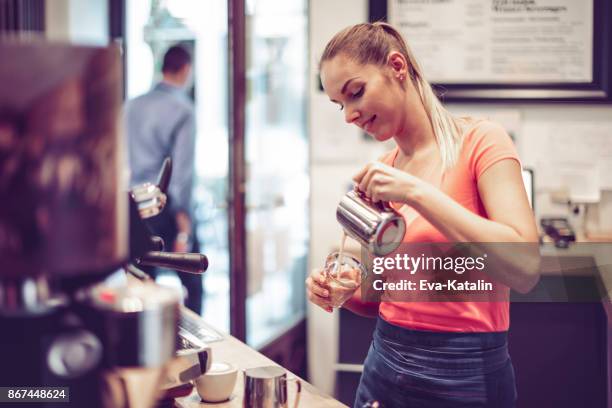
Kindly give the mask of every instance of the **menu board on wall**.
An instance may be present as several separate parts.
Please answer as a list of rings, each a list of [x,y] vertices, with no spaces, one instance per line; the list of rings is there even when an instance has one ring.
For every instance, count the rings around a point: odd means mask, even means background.
[[[456,83],[572,82],[592,82],[593,18],[593,0],[390,0],[388,5],[390,22],[401,30],[421,64],[431,82]]]

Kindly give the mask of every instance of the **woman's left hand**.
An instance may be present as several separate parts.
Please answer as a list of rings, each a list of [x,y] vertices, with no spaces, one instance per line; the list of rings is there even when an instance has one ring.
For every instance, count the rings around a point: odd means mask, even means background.
[[[353,177],[358,189],[374,202],[382,201],[391,202],[398,202],[410,204],[416,191],[418,186],[422,185],[422,180],[404,171],[402,171],[380,162],[371,162]]]

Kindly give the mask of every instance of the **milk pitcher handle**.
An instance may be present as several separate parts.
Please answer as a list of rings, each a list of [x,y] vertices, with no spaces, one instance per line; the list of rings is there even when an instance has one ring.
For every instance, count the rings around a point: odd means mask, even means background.
[[[365,195],[365,193],[361,191],[355,186],[354,190],[359,197],[372,205],[377,207],[381,210],[395,210],[391,206],[389,202],[385,201],[374,202],[369,198]]]
[[[296,385],[296,389],[295,400],[293,406],[293,408],[297,408],[300,400],[301,395],[302,385],[301,380],[298,378],[290,378],[286,381],[289,382],[294,381]]]

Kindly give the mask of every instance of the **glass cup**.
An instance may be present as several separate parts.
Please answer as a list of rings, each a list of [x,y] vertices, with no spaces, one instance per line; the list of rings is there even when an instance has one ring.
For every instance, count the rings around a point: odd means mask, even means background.
[[[366,271],[362,264],[355,258],[347,254],[342,254],[342,257],[338,263],[339,252],[334,252],[327,256],[323,272],[329,291],[330,305],[335,308],[341,307],[353,294],[361,285],[362,276],[365,276]]]

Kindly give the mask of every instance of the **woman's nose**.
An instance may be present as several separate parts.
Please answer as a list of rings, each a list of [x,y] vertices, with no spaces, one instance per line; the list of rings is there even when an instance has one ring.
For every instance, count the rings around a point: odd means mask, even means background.
[[[350,124],[357,120],[360,116],[360,114],[357,110],[349,108],[350,107],[345,107],[345,119],[346,123]]]

